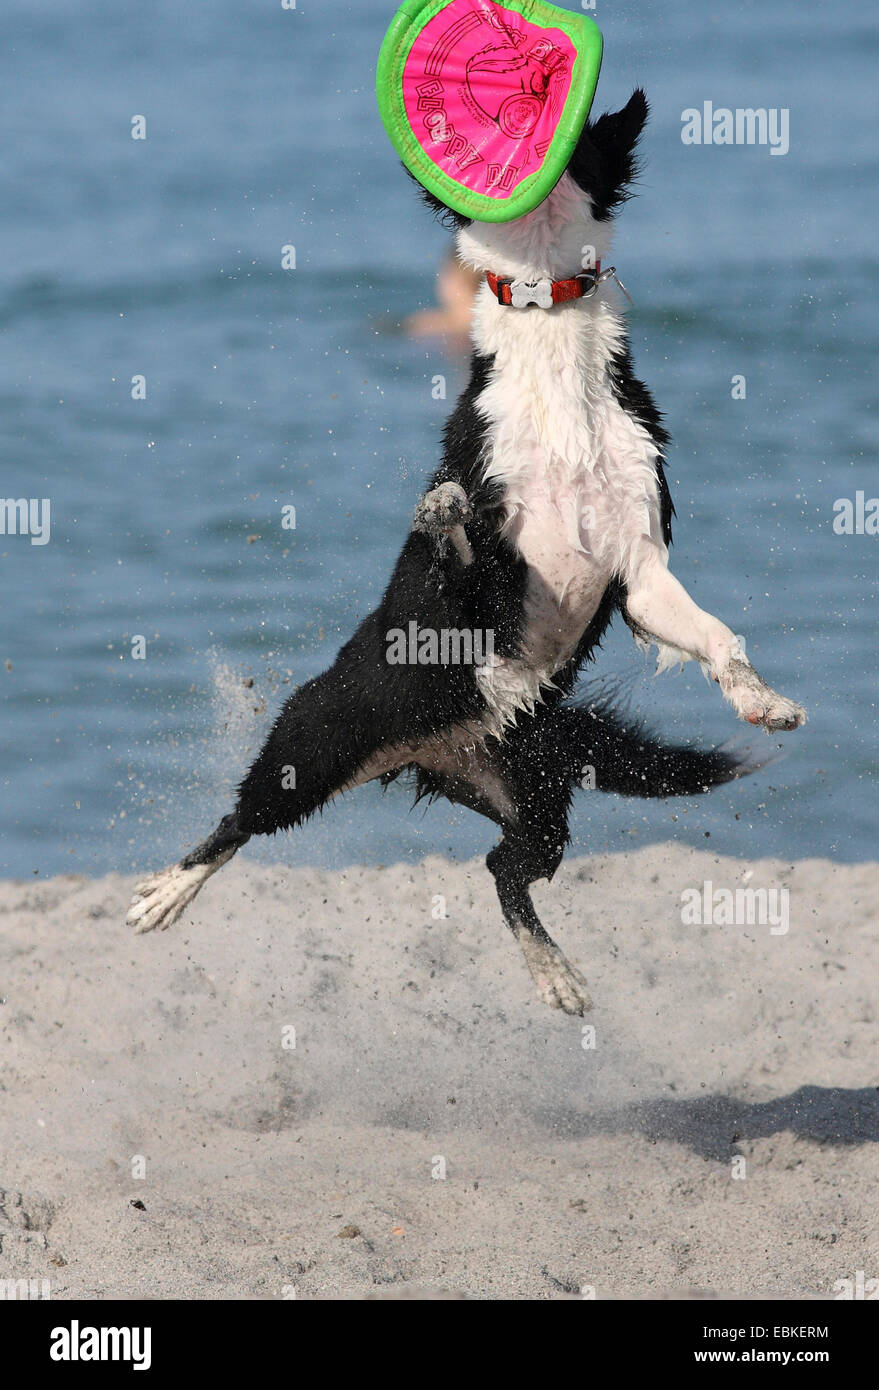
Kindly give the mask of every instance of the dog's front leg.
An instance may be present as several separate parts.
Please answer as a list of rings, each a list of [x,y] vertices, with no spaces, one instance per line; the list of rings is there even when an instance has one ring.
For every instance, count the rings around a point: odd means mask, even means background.
[[[424,496],[416,506],[413,522],[413,529],[442,541],[447,538],[451,541],[462,563],[467,566],[473,562],[473,553],[463,524],[473,516],[465,490],[459,484],[450,481],[439,485]]]
[[[770,731],[794,730],[805,722],[805,711],[796,703],[778,694],[765,683],[747,659],[741,640],[722,622],[697,606],[680,583],[667,569],[664,554],[654,543],[642,539],[634,555],[627,579],[626,618],[639,640],[656,642],[675,651],[682,659],[693,658],[701,661],[741,719]]]

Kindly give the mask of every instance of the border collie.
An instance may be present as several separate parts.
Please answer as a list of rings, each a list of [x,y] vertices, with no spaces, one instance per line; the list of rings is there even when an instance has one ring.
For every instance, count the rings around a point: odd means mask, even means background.
[[[472,376],[445,429],[443,461],[422,501],[384,596],[326,672],[292,693],[239,789],[237,806],[191,854],[138,886],[127,920],[141,932],[171,926],[208,879],[251,837],[297,826],[338,794],[374,779],[386,783],[409,770],[418,796],[444,796],[498,823],[502,838],[487,858],[506,921],[520,945],[542,1000],[573,1015],[591,1004],[584,978],[566,959],[536,917],[528,886],[554,874],[566,849],[571,795],[586,773],[597,789],[648,797],[697,794],[760,766],[742,754],[664,746],[600,704],[571,700],[576,680],[617,611],[643,647],[657,646],[660,669],[696,658],[741,719],[774,732],[803,725],[805,711],[764,684],[732,630],[697,606],[667,567],[673,508],[663,468],[668,436],[649,392],[634,374],[627,336],[607,269],[613,214],[631,193],[635,148],[647,116],[646,96],[638,89],[623,110],[586,124],[564,176],[538,209],[510,223],[470,222],[426,194],[435,211],[456,226],[459,258],[485,276],[474,306]],[[450,660],[438,636],[483,634],[479,660]]]

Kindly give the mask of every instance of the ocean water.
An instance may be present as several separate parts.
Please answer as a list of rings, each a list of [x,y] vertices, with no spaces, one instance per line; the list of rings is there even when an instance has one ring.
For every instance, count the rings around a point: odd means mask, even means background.
[[[429,304],[448,235],[422,210],[381,129],[373,96],[374,59],[393,6],[384,0],[214,1],[210,6],[87,0],[6,0],[0,66],[0,495],[51,499],[50,543],[0,535],[0,675],[3,709],[0,875],[142,869],[165,862],[212,827],[287,689],[321,670],[381,592],[423,483],[437,462],[441,425],[465,379],[466,361],[438,341],[411,340],[397,326],[408,313]],[[629,315],[634,354],[675,436],[668,470],[678,514],[673,567],[699,602],[746,636],[752,661],[776,687],[807,705],[811,722],[783,743],[786,756],[760,775],[696,802],[646,804],[582,793],[572,822],[577,851],[617,850],[670,837],[744,856],[875,858],[877,537],[834,533],[834,502],[879,494],[876,85],[879,29],[871,0],[818,8],[787,0],[599,4],[595,12],[607,45],[595,110],[617,107],[642,82],[653,105],[638,196],[621,215],[615,261],[636,302]],[[300,833],[250,845],[247,854],[324,865],[486,852],[495,829],[469,812],[442,804],[412,812],[402,787],[354,792]],[[596,677],[622,682],[632,706],[669,737],[711,742],[749,737],[696,667],[656,679],[620,623],[595,666]],[[681,113],[710,100],[715,106],[787,109],[791,149],[683,145]],[[146,140],[131,139],[133,117],[146,118]],[[146,399],[132,399],[132,377],[145,377]],[[732,377],[746,378],[746,399],[733,400]],[[436,375],[447,378],[447,401],[432,395]],[[282,247],[293,245],[297,268],[282,268]],[[281,526],[286,505],[295,506],[296,530]]]

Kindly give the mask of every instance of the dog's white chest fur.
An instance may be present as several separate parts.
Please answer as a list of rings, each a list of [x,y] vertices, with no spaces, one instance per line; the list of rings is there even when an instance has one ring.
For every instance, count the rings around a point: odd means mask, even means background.
[[[496,347],[494,374],[476,405],[490,423],[484,475],[502,486],[505,504],[505,532],[529,565],[529,601],[540,610],[540,630],[558,631],[564,649],[555,655],[565,660],[583,632],[611,576],[624,571],[630,549],[641,536],[659,535],[659,499],[655,468],[656,449],[646,430],[631,419],[615,398],[607,374],[608,364],[620,341],[620,322],[605,304],[588,305],[555,316],[555,311],[498,309],[517,318],[497,327],[504,340]]]
[[[530,705],[574,652],[614,574],[624,575],[632,548],[645,534],[662,546],[655,446],[646,429],[633,420],[616,400],[607,370],[624,342],[623,323],[605,293],[547,310],[500,305],[485,285],[477,297],[472,331],[478,351],[495,359],[489,381],[476,404],[488,427],[483,475],[501,485],[505,502],[505,532],[529,566],[521,661],[499,661],[483,673],[492,704],[504,720]],[[475,224],[458,234],[461,257],[478,267],[531,280],[545,276],[559,279],[580,267],[588,247],[593,258],[606,259],[609,252],[608,225],[593,221],[589,203],[566,175],[544,204],[527,217],[510,224]]]
[[[655,467],[656,447],[646,430],[629,416],[615,398],[608,377],[608,365],[621,343],[621,321],[607,304],[596,299],[553,311],[504,307],[484,295],[474,318],[479,350],[495,354],[494,372],[476,404],[489,425],[484,474],[504,488],[506,533],[528,565],[522,661],[505,671],[493,671],[495,700],[508,718],[510,703],[527,708],[573,654],[614,574],[625,574],[629,553],[642,535],[661,544],[660,505]]]

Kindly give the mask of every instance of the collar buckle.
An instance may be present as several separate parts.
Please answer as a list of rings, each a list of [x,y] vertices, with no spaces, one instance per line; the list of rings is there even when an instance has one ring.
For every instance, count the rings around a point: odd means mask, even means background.
[[[581,298],[591,298],[608,278],[614,279],[630,303],[634,303],[630,294],[618,276],[614,265],[601,270],[600,262],[595,269],[586,272],[576,278],[583,279],[591,276],[591,284],[582,290]]]

